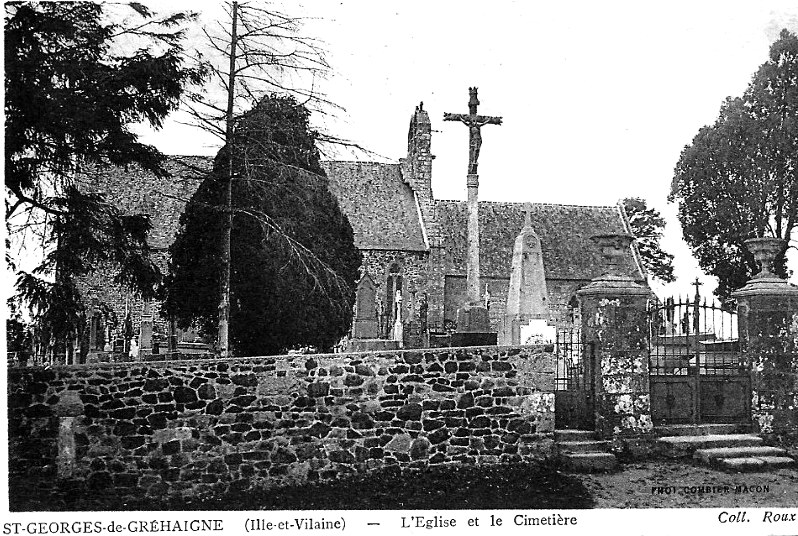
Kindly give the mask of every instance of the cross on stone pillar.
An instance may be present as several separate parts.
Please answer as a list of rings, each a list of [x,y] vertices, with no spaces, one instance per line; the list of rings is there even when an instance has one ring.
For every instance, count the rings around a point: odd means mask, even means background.
[[[699,280],[697,276],[694,282],[690,285],[695,286],[696,290],[694,298],[693,325],[694,331],[697,336],[700,331],[700,296],[699,287],[703,285]]]
[[[531,220],[532,204],[528,202],[524,204],[523,208],[524,216],[524,228],[531,227]]]
[[[700,298],[700,296],[699,287],[703,285],[704,284],[699,281],[698,277],[696,277],[694,282],[690,284],[696,288],[695,296],[696,304]]]
[[[469,92],[469,114],[460,114],[444,113],[444,121],[459,121],[465,124],[469,129],[469,159],[467,179],[468,203],[468,241],[467,274],[468,301],[472,304],[480,303],[479,242],[478,203],[478,158],[482,142],[481,133],[481,127],[488,124],[502,125],[502,117],[478,115],[477,110],[479,103],[476,87],[470,87]]]

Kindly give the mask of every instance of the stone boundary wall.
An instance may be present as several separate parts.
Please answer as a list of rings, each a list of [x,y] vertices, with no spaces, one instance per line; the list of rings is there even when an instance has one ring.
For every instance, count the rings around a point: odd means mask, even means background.
[[[374,353],[287,356],[209,360],[79,365],[50,368],[12,368],[8,369],[9,469],[12,476],[52,476],[53,486],[65,479],[98,491],[112,487],[121,492],[139,493],[137,487],[154,497],[206,497],[223,493],[308,481],[330,480],[353,473],[389,466],[409,467],[453,463],[495,463],[544,459],[552,454],[554,422],[554,354],[551,346],[452,348]]]

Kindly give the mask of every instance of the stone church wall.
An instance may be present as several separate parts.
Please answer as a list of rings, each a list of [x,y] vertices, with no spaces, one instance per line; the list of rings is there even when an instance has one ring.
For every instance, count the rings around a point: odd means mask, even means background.
[[[587,280],[547,280],[547,289],[549,296],[549,306],[551,315],[555,320],[558,326],[565,328],[570,328],[573,324],[574,320],[573,315],[574,313],[571,306],[573,300],[575,300],[577,291],[589,283]]]
[[[152,260],[164,274],[167,270],[168,247],[173,242],[179,226],[179,219],[186,204],[197,188],[204,174],[208,171],[212,161],[205,157],[184,156],[167,159],[166,168],[173,176],[167,179],[157,177],[135,166],[122,168],[113,166],[86,169],[80,179],[81,188],[85,191],[104,194],[118,209],[127,214],[143,214],[149,216],[152,226],[148,234],[148,243],[152,250]],[[130,311],[134,336],[138,337],[145,302],[138,294],[127,290],[113,283],[115,272],[113,266],[105,265],[75,282],[88,309],[94,299],[110,308],[116,318],[117,324],[112,330],[112,338],[121,337],[126,311]],[[160,304],[153,301],[150,305],[154,330],[163,334],[168,334],[167,321],[160,316]]]
[[[141,315],[145,308],[145,302],[140,295],[113,283],[115,272],[112,267],[107,266],[96,270],[89,277],[83,278],[76,283],[87,308],[91,305],[93,299],[97,300],[98,305],[104,304],[110,308],[115,318],[115,324],[111,330],[112,338],[122,338],[126,311],[130,311],[134,336],[138,337],[141,324]],[[167,320],[160,315],[160,302],[151,300],[149,309],[153,319],[153,328],[164,335],[169,333]],[[153,260],[158,266],[162,273],[166,273],[167,259],[167,253],[159,250],[152,255]]]
[[[80,365],[67,367],[10,369],[8,374],[9,470],[12,477],[33,477],[56,486],[66,481],[76,489],[109,490],[160,497],[192,497],[299,482],[336,479],[346,475],[389,466],[405,467],[452,463],[490,463],[539,460],[551,455],[554,424],[554,357],[549,347],[489,347],[379,353],[290,356],[219,360]]]
[[[445,278],[446,270],[444,262],[445,252],[442,247],[431,247],[429,253],[429,258],[427,288],[429,298],[428,321],[429,325],[433,327],[438,326],[443,328],[445,317]]]
[[[428,278],[428,256],[427,252],[406,251],[365,250],[361,251],[363,258],[362,270],[367,270],[376,286],[376,299],[387,303],[387,294],[386,283],[392,265],[396,265],[402,278],[402,293],[404,312],[406,316],[412,301],[411,290],[415,291],[415,306],[417,311],[418,301],[424,292],[428,292],[427,284]]]

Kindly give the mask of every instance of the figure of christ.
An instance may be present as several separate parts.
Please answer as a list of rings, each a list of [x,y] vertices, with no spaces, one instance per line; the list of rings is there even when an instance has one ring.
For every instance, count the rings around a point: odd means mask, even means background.
[[[460,114],[444,113],[444,121],[460,121],[466,125],[469,129],[469,156],[468,175],[476,175],[478,172],[478,160],[482,142],[481,131],[481,127],[488,124],[502,125],[502,117],[477,115],[477,108],[479,101],[477,97],[477,88],[472,86],[469,90],[470,97],[469,104],[469,114]]]

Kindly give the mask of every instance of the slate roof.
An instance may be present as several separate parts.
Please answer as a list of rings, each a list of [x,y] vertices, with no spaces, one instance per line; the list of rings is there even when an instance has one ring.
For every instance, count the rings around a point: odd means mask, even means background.
[[[329,188],[336,197],[342,210],[347,216],[353,228],[356,248],[363,250],[388,250],[423,251],[427,249],[424,240],[420,218],[412,190],[407,184],[403,182],[399,164],[389,164],[366,162],[323,161],[322,166],[325,170],[329,179]]]
[[[322,166],[330,179],[328,186],[337,199],[342,210],[347,216],[353,228],[356,247],[362,250],[389,250],[426,251],[418,210],[411,188],[402,181],[399,164],[323,161]],[[174,239],[184,207],[201,182],[197,170],[209,170],[213,164],[213,158],[198,156],[169,156],[166,166],[173,177],[159,179],[135,166],[124,168],[111,166],[86,170],[81,179],[84,187],[91,191],[106,192],[111,200],[127,214],[150,214],[153,228],[149,235],[150,246],[157,249],[168,248]]]
[[[614,232],[626,232],[619,208],[614,206],[583,206],[540,204],[532,203],[531,224],[541,241],[544,264],[547,279],[565,279],[588,280],[603,274],[603,260],[597,247],[590,239],[592,235]],[[486,277],[510,277],[514,242],[524,223],[523,203],[480,202],[480,273]],[[437,200],[436,213],[443,244],[449,260],[447,275],[464,275],[466,263],[467,205],[462,201]],[[643,279],[630,249],[627,271],[636,278]]]
[[[426,251],[421,221],[412,190],[402,179],[400,165],[369,162],[322,161],[329,180],[329,187],[353,226],[356,247],[362,250],[381,250]],[[126,212],[150,214],[153,228],[150,234],[150,245],[157,249],[166,249],[174,239],[185,204],[199,185],[198,170],[210,169],[212,158],[197,156],[171,156],[166,163],[172,177],[159,179],[135,166],[87,170],[80,180],[89,190],[106,192],[109,199]],[[547,279],[589,280],[603,273],[602,260],[596,247],[588,237],[595,234],[625,231],[618,207],[532,204],[532,225],[541,240]],[[481,275],[488,277],[509,277],[514,242],[524,222],[523,203],[484,202],[480,203]],[[436,218],[447,260],[447,275],[465,275],[466,235],[466,205],[465,201],[435,200]],[[642,279],[631,253],[628,258],[628,271]]]
[[[169,156],[164,167],[173,175],[162,180],[134,165],[126,167],[106,166],[85,169],[80,178],[81,185],[90,191],[105,193],[106,199],[128,214],[148,214],[153,227],[148,235],[149,245],[155,249],[167,249],[173,242],[179,226],[179,219],[186,204],[201,183],[201,173],[210,169],[214,159],[202,156]]]

